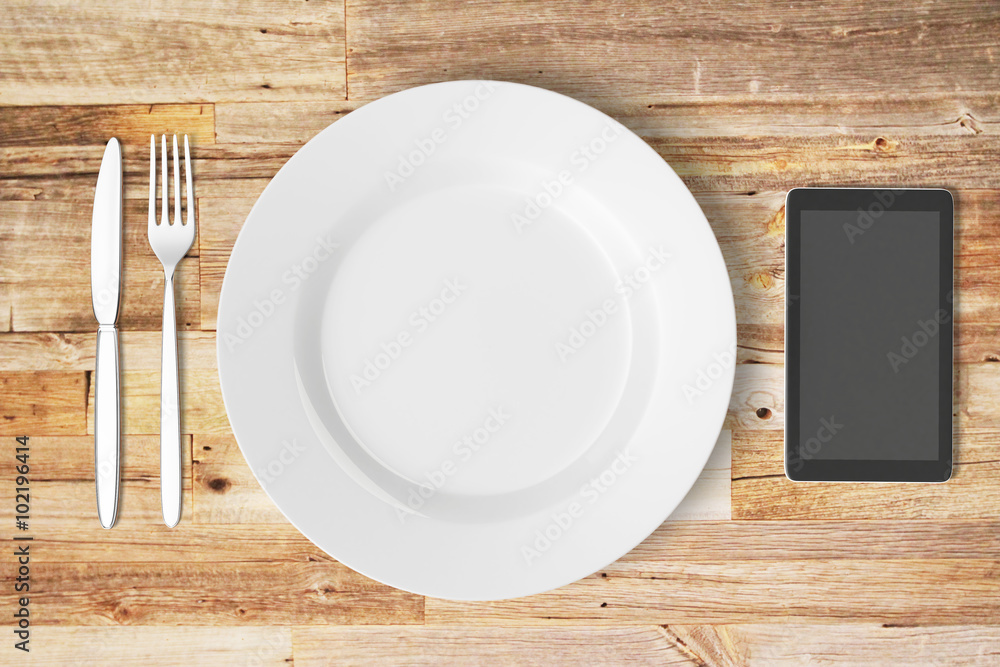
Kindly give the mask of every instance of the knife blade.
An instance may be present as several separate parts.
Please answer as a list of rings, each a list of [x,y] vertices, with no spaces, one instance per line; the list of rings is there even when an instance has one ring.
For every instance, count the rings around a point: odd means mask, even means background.
[[[95,372],[95,480],[99,518],[102,526],[109,529],[114,526],[118,514],[120,439],[120,397],[118,335],[116,324],[119,310],[122,257],[122,160],[120,142],[112,137],[105,150],[97,181],[92,219],[91,278],[93,309],[98,323]]]

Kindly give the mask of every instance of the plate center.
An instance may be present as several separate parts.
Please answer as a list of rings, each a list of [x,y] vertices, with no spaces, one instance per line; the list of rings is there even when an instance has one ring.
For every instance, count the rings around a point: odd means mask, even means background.
[[[322,314],[322,361],[328,388],[343,420],[372,457],[401,476],[453,495],[486,495],[512,492],[544,482],[578,459],[596,439],[614,414],[626,383],[632,352],[631,318],[626,302],[616,294],[617,275],[611,261],[587,230],[593,220],[572,219],[555,205],[536,212],[521,191],[482,185],[466,185],[435,190],[397,206],[373,221],[348,251],[333,280]]]

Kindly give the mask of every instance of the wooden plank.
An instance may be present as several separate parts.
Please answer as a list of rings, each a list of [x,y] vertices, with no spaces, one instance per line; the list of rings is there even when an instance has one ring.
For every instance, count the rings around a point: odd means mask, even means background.
[[[16,146],[0,148],[0,200],[27,200],[48,199],[93,201],[93,191],[104,150],[103,146],[63,146]],[[296,144],[252,144],[206,145],[192,144],[190,148],[196,196],[241,196],[241,182],[259,180],[265,184],[298,148]],[[149,188],[149,136],[123,147],[124,195],[126,199],[148,200]],[[255,190],[252,196],[258,195],[263,186]],[[146,221],[146,210],[140,218]]]
[[[217,370],[185,367],[180,370],[181,433],[225,434],[231,432],[221,393]],[[160,380],[160,370],[137,370],[123,369],[121,373],[122,432],[129,434],[147,434],[159,432]],[[91,387],[87,414],[87,433],[93,433],[93,387]]]
[[[669,521],[725,521],[731,518],[732,435],[730,431],[723,430],[704,468],[690,490],[677,508],[671,513]]]
[[[984,92],[947,91],[899,96],[888,90],[881,93],[816,96],[808,92],[777,94],[742,94],[718,96],[673,94],[668,91],[659,91],[654,102],[630,97],[596,98],[590,100],[595,107],[612,116],[643,137],[757,136],[780,137],[783,142],[797,142],[806,137],[827,135],[920,136],[963,136],[1000,133],[1000,96],[996,91]]]
[[[955,464],[952,478],[945,484],[904,484],[876,483],[851,485],[847,493],[841,483],[798,483],[789,481],[784,474],[782,431],[735,431],[733,439],[733,479],[732,484],[733,518],[740,520],[810,519],[817,520],[867,519],[871,520],[898,519],[994,518],[1000,512],[1000,437],[995,426],[988,428],[965,428],[960,421],[955,434]]]
[[[604,570],[610,574],[626,572],[641,563],[670,561],[678,563],[725,560],[733,561],[780,560],[795,562],[804,560],[869,559],[973,559],[994,557],[1000,547],[1000,520],[995,518],[974,520],[952,518],[933,520],[879,518],[862,521],[814,521],[789,519],[756,521],[666,522],[644,541],[621,559]]]
[[[743,193],[736,194],[702,193],[696,197],[712,227],[724,256],[732,285],[738,323],[783,323],[784,293],[784,192],[761,192],[750,195]]]
[[[694,193],[778,193],[802,185],[848,186],[905,184],[909,187],[948,187],[954,191],[999,189],[1000,177],[990,168],[1000,147],[1000,135],[987,134],[939,137],[903,136],[894,137],[872,133],[861,135],[825,135],[810,137],[750,136],[645,137],[647,142],[666,160]],[[0,200],[75,199],[92,201],[93,189],[102,154],[101,146],[0,147]],[[300,143],[237,143],[191,146],[197,197],[256,197],[266,183],[299,147]],[[125,198],[143,199],[148,196],[148,144],[125,145]]]
[[[783,559],[735,562],[723,559],[713,562],[618,562],[616,575],[604,571],[558,590],[523,598],[485,603],[426,599],[425,618],[427,625],[474,625],[685,624],[753,622],[763,618],[803,622],[818,622],[845,619],[902,625],[967,623],[970,619],[995,624],[1000,620],[1000,585],[995,574],[1000,563],[995,558],[955,560],[944,559],[894,560],[850,559],[790,561]]]
[[[35,333],[0,333],[0,371],[29,371],[33,370],[50,371],[59,370],[66,371],[95,370],[96,333]],[[131,370],[159,370],[161,361],[161,332],[123,331],[119,335],[120,368]],[[179,364],[182,368],[215,369],[217,359],[214,333],[197,331],[178,331]]]
[[[258,483],[232,435],[215,436],[198,434],[194,448],[193,469],[195,493],[197,501],[194,521],[199,524],[288,524],[287,520],[271,501]]]
[[[951,518],[934,520],[811,521],[807,520],[753,521],[667,521],[637,547],[603,571],[611,574],[640,562],[713,562],[724,556],[727,561],[837,559],[977,559],[994,557],[1000,550],[1000,520],[994,518],[977,520]],[[32,525],[44,538],[45,547],[33,558],[33,562],[113,561],[118,562],[300,562],[334,560],[287,523],[208,524],[187,520],[170,530],[129,521],[108,533],[93,521],[69,524],[38,516]],[[195,509],[201,510],[205,499],[199,496]]]
[[[30,440],[31,530],[36,539],[45,541],[62,539],[66,526],[86,526],[95,532],[92,536],[98,545],[103,545],[122,532],[139,527],[161,532],[170,530],[163,525],[160,494],[159,436],[123,436],[121,447],[121,482],[119,500],[119,517],[114,532],[101,530],[97,517],[94,481],[94,440],[92,436],[66,437],[45,437],[32,435]],[[191,438],[182,435],[183,472],[182,483],[183,522],[190,521],[193,513],[190,460]],[[14,479],[13,461],[0,463],[0,469],[5,479]],[[0,520],[13,521],[13,505],[0,507]]]
[[[411,624],[423,621],[423,598],[372,581],[336,562],[280,563],[123,563],[103,562],[37,563],[32,565],[32,626],[177,626],[196,618],[201,626],[293,625],[306,624]],[[0,563],[0,573],[4,578],[13,579],[16,566],[7,561]],[[16,595],[12,590],[0,593],[4,606],[13,606]]]
[[[38,176],[19,176],[8,178],[0,178],[0,201],[78,201],[92,203],[97,174],[96,170],[92,175],[84,174],[69,174],[62,176],[51,174],[42,174]],[[270,177],[226,178],[205,178],[198,175],[194,184],[196,196],[226,197],[258,197],[270,181]],[[125,173],[124,199],[145,200],[148,196],[148,163],[144,177],[138,173]],[[0,164],[4,161],[4,149],[0,149]],[[200,149],[191,146],[192,156]],[[193,165],[193,173],[198,168]]]
[[[292,662],[291,629],[285,626],[197,627],[186,626],[170,627],[147,626],[87,627],[43,626],[32,628],[31,653],[25,655],[19,664],[60,667],[79,664],[85,655],[87,664],[120,665],[155,665],[163,667],[193,667],[201,665],[244,664],[262,667],[284,666]]]
[[[342,100],[316,100],[310,101],[239,103],[235,104],[226,103],[216,105],[216,135],[218,143],[305,143],[328,126],[359,106],[357,102]]]
[[[38,2],[20,1],[7,4],[0,40],[0,102],[10,105],[45,105],[203,102],[346,97],[344,5],[340,2],[275,0],[243,2],[236,6],[189,1],[163,6],[134,3],[99,2],[82,5],[45,0]]]
[[[87,403],[87,378],[85,373],[77,372],[26,371],[19,372],[1,371],[0,376],[0,436],[81,434],[85,432]]]
[[[218,308],[222,285],[231,252],[243,224],[255,202],[251,199],[230,199],[200,198],[199,209],[204,217],[201,234],[202,244],[199,270],[201,283],[201,327],[206,330],[216,329]]]
[[[389,663],[396,665],[481,664],[522,665],[617,665],[626,664],[694,667],[705,664],[692,658],[680,644],[670,638],[659,626],[610,628],[604,627],[549,628],[417,627],[317,627],[301,626],[293,629],[294,662],[299,666],[328,665],[334,656],[337,664],[362,665]]]
[[[768,2],[733,6],[674,2],[653,5],[627,0],[596,4],[583,1],[553,3],[537,0],[508,5],[482,0],[391,2],[384,0],[349,0],[346,12],[350,47],[348,53],[348,86],[351,99],[371,99],[414,85],[445,79],[498,79],[537,85],[580,97],[656,98],[660,96],[747,93],[808,93],[814,96],[851,93],[881,93],[894,87],[919,93],[957,90],[994,91],[1000,86],[1000,75],[990,55],[996,48],[996,25],[1000,9],[971,1],[889,7],[874,0],[834,2],[817,12],[813,7]]]
[[[932,667],[995,665],[1000,628],[984,625],[897,627],[874,623],[862,624],[757,623],[733,625],[709,625],[536,627],[431,626],[427,627],[298,627],[291,629],[296,665],[328,664],[332,655],[338,664],[365,665],[387,660],[396,665],[431,665],[445,663],[472,663],[550,665],[609,664],[760,666],[802,665],[804,660],[825,664],[894,664]]]
[[[192,144],[215,144],[215,117],[213,104],[155,104],[151,105],[18,107],[0,106],[0,126],[4,127],[4,133],[0,137],[0,147],[17,146],[62,146],[105,145],[110,137],[116,137],[124,144],[133,144],[138,148],[148,144],[151,134],[186,134]]]
[[[189,513],[177,527],[167,530],[160,518],[146,524],[128,519],[116,525],[114,531],[106,531],[94,520],[68,523],[46,516],[37,516],[32,523],[32,529],[45,546],[32,556],[32,563],[89,562],[150,563],[161,562],[254,563],[329,562],[335,560],[319,549],[289,524],[273,524],[211,525],[195,524]]]
[[[989,173],[989,164],[998,151],[998,138],[984,134],[954,137],[887,137],[880,134],[824,136],[793,142],[781,137],[748,137],[648,138],[648,143],[666,160],[693,191],[784,191],[799,186],[859,186],[880,187],[905,184],[909,187],[1000,188],[1000,177]]]
[[[996,664],[1000,642],[1000,627],[985,625],[965,625],[934,627],[902,627],[885,624],[840,623],[836,624],[770,623],[755,623],[739,625],[711,626],[669,626],[663,629],[695,655],[702,665],[799,666],[806,660],[820,664],[884,665],[906,665],[915,667],[984,666]]]
[[[9,304],[10,331],[92,331],[96,329],[90,290],[90,243],[92,204],[61,202],[8,202],[0,202],[0,217],[5,221],[0,233],[0,281],[12,285]],[[124,212],[122,289],[119,328],[158,330],[162,322],[163,284],[162,266],[150,248],[147,236],[148,209],[144,202],[127,202]],[[198,238],[175,275],[179,328],[197,329],[199,324]]]
[[[588,102],[643,137],[761,136],[781,137],[783,142],[800,142],[803,137],[839,134],[905,136],[962,136],[1000,133],[1000,97],[997,93],[952,92],[898,96],[889,91],[873,95],[849,95],[818,97],[803,94],[699,96],[675,95],[660,91],[654,103],[630,97],[588,98]],[[344,101],[323,101],[259,102],[215,105],[216,135],[219,143],[284,142],[304,143],[342,116],[364,104],[356,100]]]
[[[994,363],[962,365],[958,370],[956,401],[957,414],[954,421],[960,426],[1000,429],[1000,403],[995,398],[1000,395],[1000,364]]]

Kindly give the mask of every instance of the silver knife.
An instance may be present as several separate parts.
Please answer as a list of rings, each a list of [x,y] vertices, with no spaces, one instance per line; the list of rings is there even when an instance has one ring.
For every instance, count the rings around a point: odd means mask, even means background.
[[[108,143],[103,157],[96,188],[92,222],[91,274],[93,309],[99,325],[97,335],[95,381],[95,476],[99,519],[103,528],[113,528],[118,514],[120,439],[120,392],[118,334],[116,323],[119,311],[122,258],[122,162],[120,142],[113,137]]]

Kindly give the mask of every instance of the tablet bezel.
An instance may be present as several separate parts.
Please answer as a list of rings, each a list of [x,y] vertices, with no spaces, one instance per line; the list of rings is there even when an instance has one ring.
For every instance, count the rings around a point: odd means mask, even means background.
[[[951,192],[942,189],[795,188],[786,195],[785,217],[786,285],[785,311],[785,475],[794,481],[945,482],[951,477],[953,458],[953,346],[954,206]],[[939,448],[937,460],[824,460],[800,455],[799,431],[800,353],[799,345],[800,323],[799,303],[801,256],[801,211],[808,210],[854,211],[860,209],[876,213],[882,210],[903,211],[934,211],[940,214],[939,260],[940,264],[939,308],[948,314],[937,336],[940,360],[938,393],[939,417]]]

